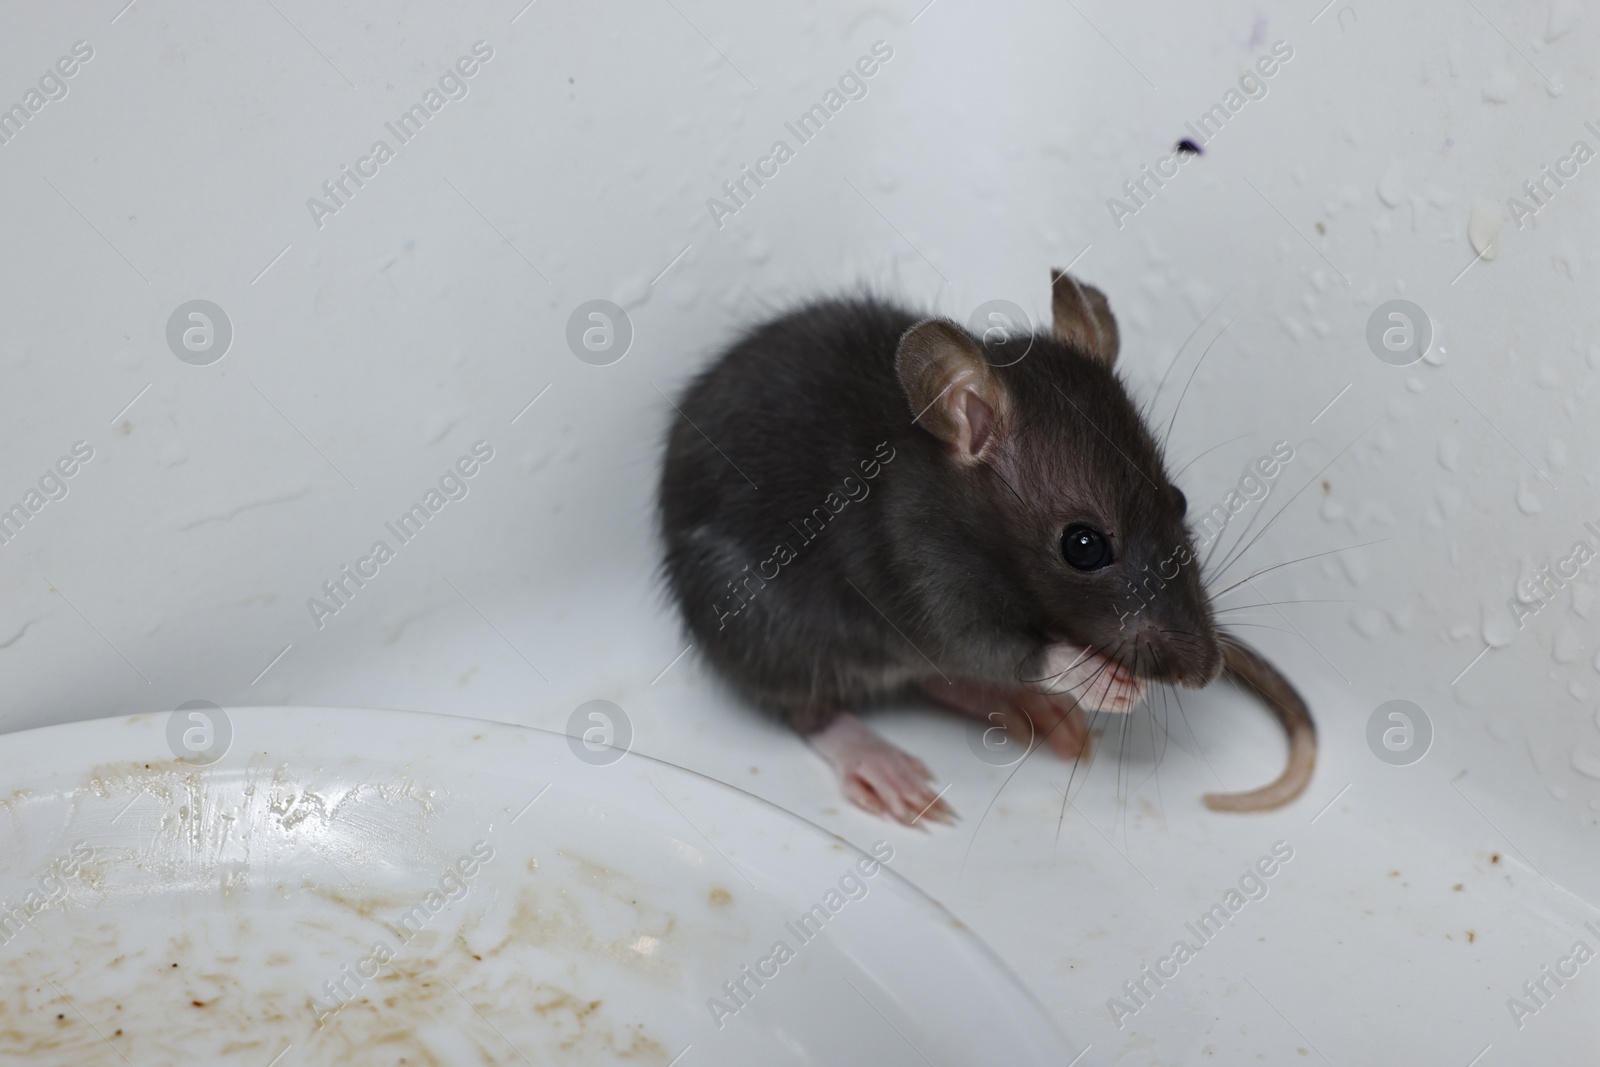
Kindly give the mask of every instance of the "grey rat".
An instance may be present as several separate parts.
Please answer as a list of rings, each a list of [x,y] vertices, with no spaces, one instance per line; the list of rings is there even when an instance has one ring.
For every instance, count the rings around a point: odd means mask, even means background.
[[[1281,778],[1254,792],[1205,796],[1213,810],[1262,810],[1284,805],[1302,793],[1312,774],[1316,749],[1313,722],[1294,687],[1258,654],[1217,627],[1185,518],[1185,497],[1170,481],[1160,448],[1113,368],[1121,341],[1105,296],[1061,271],[1052,271],[1053,330],[1029,336],[975,336],[951,321],[917,316],[877,298],[833,299],[812,303],[748,330],[684,390],[668,435],[658,500],[666,583],[702,656],[753,702],[784,717],[834,766],[851,801],[904,822],[954,815],[931,787],[927,766],[874,733],[852,710],[913,689],[950,708],[1000,723],[1025,738],[1040,734],[1063,757],[1080,756],[1090,736],[1085,711],[1131,712],[1153,683],[1202,688],[1225,671],[1265,699],[1289,733],[1290,757]]]

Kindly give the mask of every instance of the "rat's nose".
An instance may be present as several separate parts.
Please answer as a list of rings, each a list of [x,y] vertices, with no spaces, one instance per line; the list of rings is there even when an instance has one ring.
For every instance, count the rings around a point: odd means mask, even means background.
[[[1187,620],[1155,618],[1147,614],[1128,626],[1134,655],[1127,660],[1137,663],[1139,675],[1159,682],[1201,689],[1217,678],[1223,669],[1223,656],[1213,628]]]

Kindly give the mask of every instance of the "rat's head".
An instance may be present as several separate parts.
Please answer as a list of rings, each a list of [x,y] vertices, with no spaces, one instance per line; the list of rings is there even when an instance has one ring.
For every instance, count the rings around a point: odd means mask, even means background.
[[[1002,573],[1023,602],[1008,606],[1007,624],[1027,627],[1045,642],[1069,641],[1107,655],[1146,679],[1198,687],[1213,681],[1223,666],[1217,632],[1185,517],[1186,501],[1167,475],[1159,447],[1113,370],[1120,340],[1104,295],[1062,272],[1053,271],[1053,333],[1035,335],[1020,359],[1018,338],[981,342],[952,322],[928,319],[906,332],[897,351],[897,371],[918,424],[941,442],[964,532]]]

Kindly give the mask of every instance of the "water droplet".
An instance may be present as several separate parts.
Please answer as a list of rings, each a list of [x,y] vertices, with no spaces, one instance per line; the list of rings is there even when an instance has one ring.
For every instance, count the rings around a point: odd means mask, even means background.
[[[1536,611],[1540,608],[1541,602],[1526,591],[1536,587],[1538,575],[1538,568],[1529,555],[1520,556],[1517,579],[1513,588],[1516,601],[1531,607]]]
[[[1367,579],[1370,570],[1370,566],[1364,553],[1357,551],[1348,551],[1339,554],[1339,563],[1351,585],[1358,587]]]
[[[1584,641],[1580,634],[1572,626],[1564,625],[1556,632],[1553,640],[1551,654],[1555,662],[1563,664],[1572,663],[1582,658]]]
[[[434,412],[423,420],[424,438],[429,445],[436,444],[440,441],[465,418],[468,413],[464,410]]]
[[[1356,612],[1351,619],[1352,626],[1364,636],[1370,639],[1375,638],[1385,631],[1385,620],[1383,614],[1375,609],[1363,609]]]
[[[1533,515],[1542,512],[1542,504],[1540,499],[1534,491],[1529,477],[1519,477],[1519,484],[1515,498],[1517,506],[1524,514]]]
[[[1600,779],[1600,758],[1579,747],[1572,750],[1570,754],[1570,760],[1572,768],[1579,773],[1594,779]]]
[[[1495,600],[1485,600],[1482,607],[1482,621],[1480,633],[1483,640],[1492,647],[1503,647],[1511,642],[1516,632],[1510,613],[1502,602]]]
[[[1507,102],[1514,94],[1517,87],[1517,78],[1502,61],[1491,71],[1484,85],[1482,94],[1485,101],[1498,104]]]
[[[1398,206],[1403,199],[1402,174],[1401,164],[1398,158],[1392,158],[1388,166],[1377,185],[1377,194],[1382,202],[1390,208]]]
[[[1499,250],[1499,230],[1501,222],[1501,212],[1498,205],[1480,201],[1473,205],[1468,224],[1468,238],[1475,252],[1486,261],[1491,261],[1497,258]]]
[[[1583,5],[1574,0],[1551,0],[1546,27],[1543,37],[1545,43],[1553,42],[1571,30],[1576,23],[1579,15],[1583,9]]]
[[[1540,774],[1549,774],[1552,769],[1550,756],[1544,745],[1535,743],[1530,736],[1526,741],[1530,760],[1536,772]]]
[[[613,294],[612,299],[628,311],[642,306],[648,301],[652,291],[649,278],[643,275],[635,275],[620,282]]]

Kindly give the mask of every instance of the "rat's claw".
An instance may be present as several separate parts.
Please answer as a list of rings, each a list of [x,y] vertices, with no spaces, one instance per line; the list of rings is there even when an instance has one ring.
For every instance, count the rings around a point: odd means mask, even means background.
[[[863,753],[843,773],[844,786],[851,799],[866,809],[886,813],[905,825],[914,825],[924,817],[948,822],[948,813],[941,798],[926,784],[931,777],[917,760],[886,744],[884,749]]]
[[[846,796],[852,803],[873,814],[884,815],[891,813],[870,785],[854,776],[848,775],[842,779],[842,786]]]
[[[840,715],[826,728],[810,736],[811,743],[836,768],[846,797],[867,811],[887,815],[908,826],[915,825],[924,820],[952,823],[955,814],[930,786],[933,776],[922,762],[878,736],[854,716],[847,713]]]

